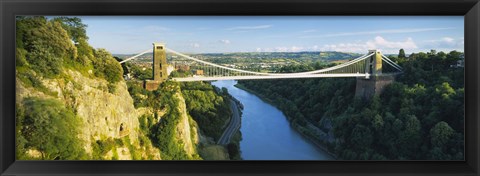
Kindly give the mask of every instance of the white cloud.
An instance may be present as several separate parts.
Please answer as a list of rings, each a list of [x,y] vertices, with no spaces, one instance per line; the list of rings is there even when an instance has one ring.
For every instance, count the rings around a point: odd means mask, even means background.
[[[404,41],[391,41],[387,40],[380,36],[378,36],[373,39],[366,42],[359,42],[347,43],[331,44],[325,45],[319,49],[325,51],[330,51],[349,52],[364,53],[371,49],[378,49],[384,52],[385,53],[394,53],[398,52],[398,50],[402,48],[405,49],[417,49],[418,47],[412,38],[408,38]]]
[[[464,46],[464,37],[456,39],[451,37],[443,37],[443,38],[435,40],[428,40],[424,41],[424,48],[437,49],[447,49],[454,50],[454,49],[461,50],[459,49],[463,50]]]
[[[348,52],[353,52],[362,53],[368,50],[365,44],[355,43],[342,43],[338,44],[327,44],[320,48],[320,50],[325,51],[331,51]]]
[[[230,40],[224,39],[218,41],[221,43],[226,44],[230,44],[231,43]]]
[[[377,49],[381,48],[390,49],[401,49],[399,48],[408,49],[414,49],[418,48],[412,38],[407,38],[407,40],[402,42],[402,41],[397,42],[389,41],[385,40],[383,37],[379,36],[378,36],[373,40],[371,40],[366,43],[369,49]]]
[[[272,27],[272,25],[260,25],[256,26],[240,26],[228,28],[227,30],[251,30],[264,29]]]
[[[302,36],[299,38],[322,38],[331,37],[350,36],[364,35],[368,35],[377,34],[375,35],[381,34],[385,34],[404,33],[410,33],[423,32],[434,31],[443,30],[454,29],[456,28],[449,27],[447,28],[418,28],[398,29],[383,30],[371,31],[354,32],[340,33],[336,33],[323,35],[307,36]]]
[[[349,43],[345,43],[327,44],[322,46],[316,45],[310,46],[304,47],[306,46],[295,46],[285,47],[285,46],[270,48],[256,48],[256,52],[288,52],[311,51],[329,51],[348,52],[361,53],[365,53],[369,50],[374,49],[378,49],[385,53],[398,53],[399,49],[403,48],[404,49],[411,49],[409,50],[417,49],[418,47],[412,38],[408,38],[403,41],[390,41],[380,36],[378,36],[373,39],[365,42],[359,41]]]

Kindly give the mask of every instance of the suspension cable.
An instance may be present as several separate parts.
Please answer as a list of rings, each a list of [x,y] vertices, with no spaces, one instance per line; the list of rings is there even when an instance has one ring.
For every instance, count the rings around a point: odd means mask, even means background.
[[[151,49],[144,51],[139,54],[136,55],[126,59],[120,62],[120,64],[121,64],[130,60],[137,58],[137,57],[147,53],[151,51]]]

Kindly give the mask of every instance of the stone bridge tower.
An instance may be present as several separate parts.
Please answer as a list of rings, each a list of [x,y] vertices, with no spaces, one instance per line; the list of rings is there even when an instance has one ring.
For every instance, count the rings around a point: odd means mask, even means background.
[[[382,75],[382,55],[380,51],[376,50],[369,50],[369,54],[374,53],[371,57],[367,58],[366,57],[365,71],[370,76],[357,78],[355,97],[358,97],[364,99],[370,99],[375,95],[379,95],[383,91],[384,87],[394,81],[394,76],[388,75]]]
[[[165,44],[161,43],[153,43],[153,75],[154,79],[152,80],[146,80],[145,83],[145,89],[150,90],[156,90],[160,84],[168,79],[167,67],[168,67],[166,55]]]

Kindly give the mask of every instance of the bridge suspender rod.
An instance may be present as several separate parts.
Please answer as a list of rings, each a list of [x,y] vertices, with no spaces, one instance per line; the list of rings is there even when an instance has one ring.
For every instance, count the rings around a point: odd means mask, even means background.
[[[236,69],[230,68],[216,64],[211,63],[201,60],[188,56],[173,50],[169,48],[164,48],[168,51],[180,56],[193,60],[197,62],[203,63],[209,65],[220,68],[222,68],[237,71],[242,72],[256,74],[265,75],[269,75],[266,73],[261,73],[248,71]]]
[[[387,57],[383,55],[382,56],[382,60],[385,60],[387,63],[400,71],[404,70],[397,64],[392,61]]]
[[[346,63],[338,65],[333,67],[320,70],[307,72],[293,73],[276,74],[270,73],[265,73],[249,71],[241,70],[227,67],[216,64],[211,63],[201,60],[185,55],[168,48],[166,48],[166,50],[173,53],[186,58],[199,62],[212,66],[232,71],[236,71],[254,75],[278,76],[293,75],[299,75],[308,74],[321,73],[333,70],[338,68],[342,68],[358,62],[366,58],[371,56],[376,53],[371,53],[367,55],[362,56],[356,59],[350,61]]]
[[[382,60],[387,60],[385,61],[389,62],[389,64],[391,64],[399,68],[402,68],[400,66],[391,60],[386,56],[382,55],[382,59],[383,58]]]
[[[365,55],[363,56],[348,62],[328,68],[320,70],[313,71],[307,72],[294,73],[290,73],[291,75],[304,74],[308,74],[321,73],[337,69],[338,68],[342,68],[353,64],[365,59],[366,58],[371,56],[376,53],[370,53],[372,54]]]

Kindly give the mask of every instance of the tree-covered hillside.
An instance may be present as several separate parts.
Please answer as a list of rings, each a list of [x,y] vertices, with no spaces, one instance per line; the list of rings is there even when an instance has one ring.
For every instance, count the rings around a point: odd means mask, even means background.
[[[79,18],[70,18],[62,17],[50,19],[38,16],[39,17],[17,17],[16,24],[16,59],[17,77],[30,86],[42,87],[38,80],[39,78],[56,78],[64,76],[63,69],[70,69],[79,71],[85,76],[102,78],[111,83],[116,83],[122,79],[122,68],[118,62],[113,58],[109,52],[103,49],[95,49],[88,44],[86,33],[86,25],[82,24]]]
[[[306,79],[246,81],[239,81],[240,85],[269,100],[286,114],[299,131],[314,139],[320,138],[316,130],[327,131],[330,126],[334,133],[335,138],[334,142],[324,144],[341,159],[382,160],[388,159],[445,160],[462,160],[464,156],[463,148],[464,144],[464,70],[462,66],[457,66],[457,61],[462,60],[462,53],[454,51],[448,53],[432,51],[427,53],[414,53],[405,58],[404,54],[392,59],[403,67],[405,71],[396,81],[388,86],[380,96],[376,96],[367,101],[354,98],[355,86],[355,79],[350,78]],[[326,125],[324,121],[332,122]],[[315,126],[314,131],[310,126]]]

